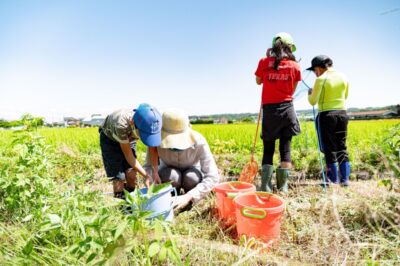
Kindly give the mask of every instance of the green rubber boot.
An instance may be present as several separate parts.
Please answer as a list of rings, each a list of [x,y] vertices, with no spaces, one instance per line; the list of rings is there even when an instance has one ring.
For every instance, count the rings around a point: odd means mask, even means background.
[[[261,191],[270,192],[272,192],[272,181],[271,183],[273,172],[273,166],[267,164],[262,166],[262,172],[261,187]]]
[[[277,168],[276,173],[277,183],[277,187],[278,191],[283,192],[281,193],[287,194],[288,192],[288,178],[290,170],[291,169],[285,168]]]

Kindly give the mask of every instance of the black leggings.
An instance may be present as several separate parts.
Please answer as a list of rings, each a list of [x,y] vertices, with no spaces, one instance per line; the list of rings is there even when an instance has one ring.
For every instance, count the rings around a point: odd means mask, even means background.
[[[281,137],[279,140],[279,149],[281,158],[281,162],[291,162],[291,141],[292,137],[291,136],[289,137]],[[264,148],[262,164],[263,165],[267,164],[272,165],[273,163],[273,157],[275,149],[275,140],[267,141],[263,140]]]

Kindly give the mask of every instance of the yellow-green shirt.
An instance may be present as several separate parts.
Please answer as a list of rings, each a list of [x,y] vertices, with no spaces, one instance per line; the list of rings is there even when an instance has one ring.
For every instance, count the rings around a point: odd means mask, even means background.
[[[308,97],[309,103],[314,106],[318,101],[318,108],[319,112],[334,110],[345,110],[345,100],[347,99],[349,86],[347,79],[344,74],[338,72],[332,68],[330,68],[316,79],[312,93]]]

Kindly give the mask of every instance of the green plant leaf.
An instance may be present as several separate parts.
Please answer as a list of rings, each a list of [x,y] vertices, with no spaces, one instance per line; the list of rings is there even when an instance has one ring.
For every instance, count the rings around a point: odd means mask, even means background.
[[[147,195],[148,194],[150,196],[154,194],[156,194],[163,189],[169,186],[170,186],[171,182],[167,182],[167,183],[158,184],[154,184],[154,183],[149,187]]]
[[[40,229],[41,232],[52,231],[50,230],[56,229],[61,227],[60,224],[51,225],[48,223],[46,224],[44,224]]]
[[[45,213],[50,207],[51,206],[47,206],[47,205],[43,207],[41,211],[43,212],[41,213]]]
[[[75,254],[79,249],[79,246],[76,244],[73,245],[66,250],[66,254],[67,253]]]
[[[54,214],[48,214],[47,216],[49,219],[51,224],[54,225],[59,224],[61,223],[61,219],[58,215]]]
[[[132,204],[134,203],[134,200],[131,194],[126,190],[122,191],[124,192],[125,198],[127,203]]]
[[[124,232],[127,226],[128,225],[126,221],[124,221],[120,224],[119,224],[115,231],[114,236],[114,240],[118,239],[120,235]]]
[[[33,215],[31,214],[22,219],[22,222],[26,222],[30,221],[33,217]]]
[[[90,263],[97,255],[97,253],[93,253],[87,258],[86,263]]]
[[[394,189],[393,188],[393,184],[391,180],[389,179],[381,179],[383,180],[379,180],[378,183],[379,186],[383,186],[389,189],[390,190]]]
[[[158,254],[159,254],[158,256],[158,260],[161,262],[165,261],[167,257],[167,248],[164,246],[162,246]]]
[[[161,240],[161,239],[163,235],[163,227],[161,223],[161,221],[157,220],[156,220],[154,224],[154,236],[156,240]]]
[[[27,184],[25,175],[23,174],[18,174],[17,173],[16,178],[18,181],[16,182],[16,186],[20,187],[24,187],[25,185],[26,184]]]
[[[159,243],[158,241],[154,241],[149,247],[148,251],[148,255],[149,257],[153,257],[159,252],[161,248]]]
[[[83,224],[81,219],[79,218],[81,217],[77,217],[77,222],[83,237],[84,238],[86,238],[86,234],[84,225]]]
[[[117,247],[117,244],[114,242],[110,242],[112,243],[108,243],[103,252],[105,254],[109,257],[111,257],[114,251]]]
[[[103,245],[102,245],[95,241],[91,241],[90,244],[90,245],[93,249],[97,249],[101,250],[103,249]]]
[[[168,248],[167,251],[168,258],[173,261],[175,265],[180,265],[182,264],[180,259],[177,253],[175,252],[173,247],[172,246]]]
[[[30,198],[32,194],[27,190],[25,190],[23,194],[24,194],[25,197]]]
[[[26,244],[23,249],[22,251],[23,253],[24,254],[28,256],[30,255],[33,249],[33,243],[31,238]]]
[[[106,215],[103,215],[99,218],[98,225],[100,225],[104,224],[106,220],[110,217],[108,214],[104,214]]]
[[[124,247],[126,243],[125,239],[122,235],[115,241],[117,246],[118,247]]]

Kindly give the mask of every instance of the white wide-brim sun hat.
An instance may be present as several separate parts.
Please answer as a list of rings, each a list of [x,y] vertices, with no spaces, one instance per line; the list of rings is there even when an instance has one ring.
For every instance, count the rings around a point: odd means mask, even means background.
[[[196,142],[199,137],[199,133],[191,129],[188,116],[186,112],[180,109],[171,109],[165,110],[162,116],[161,144],[160,145],[161,148],[175,149],[184,150],[193,146]]]

